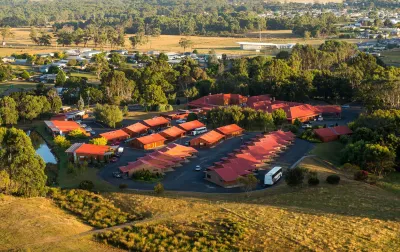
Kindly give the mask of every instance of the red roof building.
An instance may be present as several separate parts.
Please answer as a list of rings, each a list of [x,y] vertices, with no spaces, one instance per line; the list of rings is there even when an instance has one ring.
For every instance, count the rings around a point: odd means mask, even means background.
[[[97,145],[82,143],[76,143],[72,145],[65,151],[68,155],[70,160],[75,162],[80,161],[91,161],[95,160],[100,161],[104,161],[104,160],[106,156],[110,156],[114,153],[110,146],[105,146]]]
[[[177,127],[178,127],[182,129],[188,133],[189,132],[201,127],[205,127],[205,125],[199,121],[197,120],[193,120],[195,121],[191,121],[177,125]]]
[[[124,131],[128,134],[129,134],[131,138],[140,136],[148,131],[149,127],[139,122],[134,124],[133,124],[122,129]]]
[[[335,126],[337,127],[327,128],[314,129],[314,134],[323,142],[327,142],[334,141],[339,139],[341,135],[349,135],[353,133],[347,126]]]
[[[237,94],[213,94],[215,95],[210,95],[202,97],[189,103],[188,105],[192,107],[216,107],[220,106],[237,105],[245,104],[247,101],[247,97]]]
[[[167,127],[170,125],[170,121],[167,119],[163,117],[159,116],[160,117],[150,118],[152,119],[143,120],[143,124],[144,124],[151,128],[152,129],[157,129]]]
[[[175,126],[174,126],[167,129],[166,129],[159,133],[161,135],[167,139],[168,141],[172,141],[184,136],[186,132],[182,129]]]
[[[66,135],[70,132],[74,130],[80,130],[86,134],[86,135],[90,135],[90,134],[85,132],[87,131],[80,126],[82,125],[80,125],[74,121],[60,121],[54,120],[56,121],[44,121],[47,127],[47,130],[54,135]]]
[[[228,125],[220,127],[214,130],[224,135],[226,139],[229,138],[237,136],[242,134],[244,130],[242,128],[235,124],[230,124],[232,125]]]
[[[123,141],[129,138],[131,136],[123,130],[121,129],[118,130],[116,130],[99,134],[102,137],[106,138],[109,143],[121,141]]]
[[[132,144],[135,148],[148,150],[149,149],[153,149],[164,145],[164,144],[167,139],[162,136],[163,135],[157,134],[152,134],[150,135],[149,135],[137,138],[131,141]]]
[[[205,147],[210,147],[215,145],[219,143],[225,137],[223,134],[217,133],[219,132],[212,130],[214,131],[210,131],[194,139],[190,140],[190,146]]]

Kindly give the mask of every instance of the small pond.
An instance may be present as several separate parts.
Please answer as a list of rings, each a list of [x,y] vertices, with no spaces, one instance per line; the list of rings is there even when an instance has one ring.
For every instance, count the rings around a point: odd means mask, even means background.
[[[57,160],[56,158],[47,144],[44,140],[37,132],[33,131],[28,131],[27,133],[30,138],[31,138],[32,144],[36,151],[36,153],[42,157],[46,164],[50,163],[55,164],[57,164]]]

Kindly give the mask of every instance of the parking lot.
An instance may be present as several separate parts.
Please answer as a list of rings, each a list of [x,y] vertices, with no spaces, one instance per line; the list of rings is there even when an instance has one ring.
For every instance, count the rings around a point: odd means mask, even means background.
[[[204,192],[211,193],[224,193],[241,192],[241,188],[231,188],[229,189],[221,187],[209,182],[204,179],[204,170],[215,162],[220,161],[220,159],[230,153],[235,149],[239,148],[241,144],[259,134],[255,132],[248,132],[243,135],[243,140],[239,137],[226,140],[213,148],[207,149],[200,149],[195,158],[189,159],[191,162],[185,163],[171,172],[167,172],[161,182],[166,190],[179,191]],[[109,164],[99,172],[99,176],[103,179],[117,186],[120,184],[127,184],[129,189],[149,190],[153,190],[155,183],[136,181],[129,178],[115,178],[112,173],[118,171],[118,167],[125,165],[129,162],[135,161],[139,157],[141,157],[152,151],[137,150],[130,147],[125,147],[124,153],[118,162]],[[313,144],[297,138],[295,144],[277,158],[270,166],[278,165],[289,166],[296,162],[312,148]],[[260,182],[258,189],[262,189],[262,182],[267,171],[260,171],[258,175]],[[175,141],[180,145],[189,140],[189,136]],[[194,171],[197,165],[201,165],[202,171]]]

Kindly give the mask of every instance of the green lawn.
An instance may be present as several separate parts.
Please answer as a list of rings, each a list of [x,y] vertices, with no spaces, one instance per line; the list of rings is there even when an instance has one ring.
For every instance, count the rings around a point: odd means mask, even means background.
[[[315,155],[322,159],[331,163],[336,166],[340,166],[340,152],[344,147],[344,145],[338,141],[334,141],[332,142],[324,143],[320,143],[316,144],[314,149],[310,152],[310,154]]]
[[[377,182],[377,185],[385,189],[386,190],[393,192],[399,195],[400,197],[400,172],[393,172],[389,174],[382,179]]]

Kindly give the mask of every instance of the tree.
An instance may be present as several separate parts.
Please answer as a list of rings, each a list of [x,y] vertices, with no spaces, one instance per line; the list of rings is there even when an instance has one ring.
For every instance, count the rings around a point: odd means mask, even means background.
[[[52,88],[54,89],[50,89],[47,93],[47,95],[46,95],[50,104],[51,112],[56,113],[58,113],[60,110],[62,106],[62,101],[58,94],[56,89]]]
[[[95,70],[96,74],[98,79],[100,79],[100,75],[105,71],[108,71],[109,69],[108,62],[106,58],[104,53],[100,53],[102,54],[97,54],[93,56],[92,61],[94,62]]]
[[[364,167],[378,176],[382,176],[384,173],[389,172],[394,170],[395,161],[395,155],[388,147],[377,144],[366,144],[365,149],[363,154],[363,158],[365,163]]]
[[[0,28],[0,34],[2,38],[2,42],[4,45],[6,38],[12,37],[14,36],[14,32],[11,31],[11,27],[9,26],[4,27]]]
[[[307,173],[307,169],[300,167],[294,167],[296,168],[288,169],[285,175],[285,180],[288,186],[296,186],[302,184],[306,173]]]
[[[133,36],[129,37],[129,41],[131,42],[132,48],[136,49],[139,45],[142,45],[147,43],[148,41],[147,37],[142,33],[139,33]]]
[[[59,70],[59,71],[56,76],[56,85],[58,86],[62,86],[65,84],[67,77],[66,79],[66,75],[64,71],[63,70]]]
[[[196,87],[192,86],[194,87],[187,89],[184,90],[184,96],[187,98],[194,98],[198,96],[199,94],[199,93]]]
[[[20,103],[20,109],[19,107],[20,116],[25,119],[32,120],[36,118],[42,113],[43,105],[40,98],[36,96],[29,95],[25,95],[27,96],[23,97]]]
[[[107,139],[103,137],[98,137],[100,138],[94,138],[90,140],[90,144],[99,145],[103,146],[107,145],[108,141]]]
[[[249,195],[246,196],[250,196],[250,192],[256,188],[258,184],[259,180],[252,174],[248,174],[250,175],[239,177],[238,179],[238,183],[240,183],[242,189]]]
[[[132,94],[136,84],[132,81],[127,79],[124,72],[114,70],[116,71],[111,71],[104,75],[101,79],[101,83],[102,83],[101,87],[109,101],[111,102],[115,101],[115,97],[127,101],[131,100]],[[119,105],[119,102],[116,102],[115,105]]]
[[[193,47],[191,46],[194,44],[193,41],[190,40],[186,38],[181,38],[179,42],[179,45],[184,48],[184,52],[186,49],[187,48]]]
[[[30,76],[29,72],[26,71],[26,70],[23,70],[22,74],[21,72],[21,78],[25,79],[26,80],[30,78]]]
[[[272,112],[272,114],[273,120],[276,126],[280,126],[281,125],[285,122],[287,121],[287,117],[286,112],[282,109],[277,109]]]
[[[81,95],[80,98],[81,99],[79,99],[77,104],[78,110],[83,110],[84,108],[84,104],[85,106],[83,98],[82,97]]]
[[[189,113],[187,117],[187,122],[191,121],[198,120],[198,115],[195,113]]]
[[[12,128],[11,129],[1,128],[0,131],[0,171],[6,171],[10,180],[11,193],[28,197],[45,195],[46,190],[45,186],[46,184],[46,176],[44,172],[45,164],[42,158],[36,154],[30,139],[23,130]]]
[[[74,139],[83,138],[87,138],[87,135],[84,133],[82,129],[75,129],[73,130],[68,133],[68,137]]]
[[[19,115],[16,103],[13,98],[6,96],[2,98],[0,98],[0,114],[1,122],[6,125],[17,124],[19,116]]]
[[[70,147],[71,146],[71,142],[68,140],[67,140],[65,136],[64,136],[59,135],[54,138],[54,142],[58,147],[62,149],[66,149]]]
[[[123,116],[122,112],[117,105],[109,105],[107,104],[103,105],[97,104],[94,110],[94,115],[97,121],[100,121],[113,128],[115,128],[117,123],[121,122],[123,120]]]
[[[164,193],[164,188],[163,184],[159,182],[159,183],[156,184],[154,188],[154,192],[157,194],[161,194]]]

